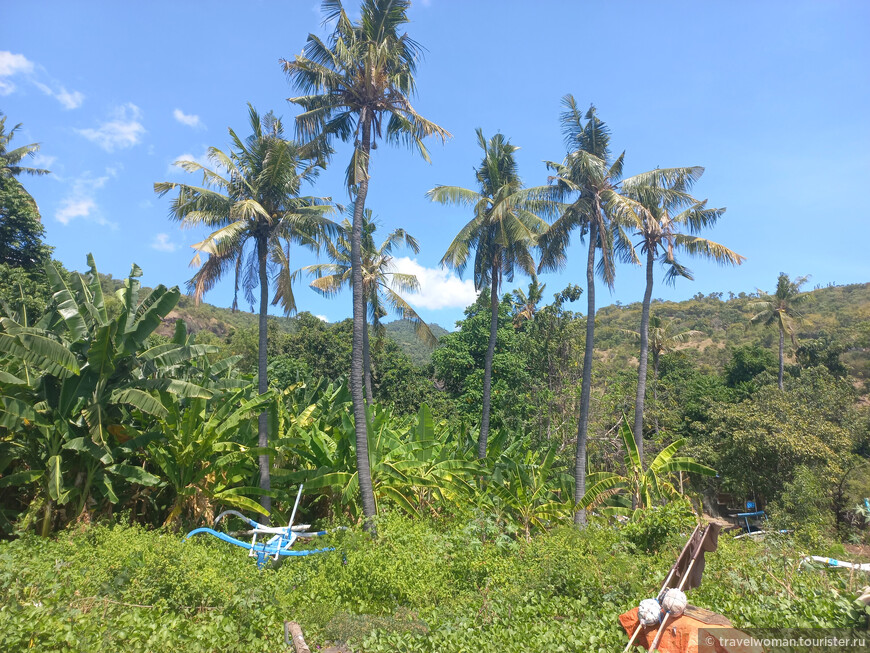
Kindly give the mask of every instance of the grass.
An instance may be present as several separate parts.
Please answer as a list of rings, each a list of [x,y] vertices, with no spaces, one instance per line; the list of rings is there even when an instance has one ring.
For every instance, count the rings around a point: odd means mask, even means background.
[[[29,536],[0,544],[0,638],[5,650],[80,651],[284,651],[282,621],[293,619],[301,623],[310,644],[346,640],[355,651],[378,652],[610,651],[620,649],[626,641],[616,616],[654,593],[682,544],[676,534],[657,555],[639,552],[612,526],[594,524],[582,533],[563,526],[523,542],[496,533],[487,519],[476,515],[439,522],[389,515],[380,519],[378,542],[355,530],[331,536],[336,553],[289,560],[278,569],[259,570],[243,550],[203,537],[184,543],[180,535],[120,525],[98,525],[46,539]],[[861,625],[862,618],[852,604],[858,580],[836,571],[798,569],[799,556],[795,543],[735,541],[725,535],[716,554],[708,554],[703,586],[689,594],[691,603],[725,614],[738,627],[845,627]]]

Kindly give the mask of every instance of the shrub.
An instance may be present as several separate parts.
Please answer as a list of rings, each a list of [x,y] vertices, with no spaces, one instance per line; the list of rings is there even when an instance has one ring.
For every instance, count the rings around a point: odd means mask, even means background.
[[[684,541],[694,528],[697,523],[697,518],[689,500],[683,499],[637,512],[623,528],[623,532],[626,540],[639,550],[647,552],[657,552],[667,544],[680,540]]]

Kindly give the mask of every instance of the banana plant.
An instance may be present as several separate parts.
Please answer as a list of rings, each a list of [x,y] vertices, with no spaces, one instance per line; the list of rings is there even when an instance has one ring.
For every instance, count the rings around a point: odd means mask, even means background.
[[[680,473],[694,473],[713,477],[716,471],[688,457],[678,457],[676,453],[686,445],[686,439],[677,440],[661,450],[647,468],[643,468],[638,449],[627,421],[624,417],[620,432],[626,454],[624,460],[626,471],[625,475],[608,472],[598,472],[588,475],[588,488],[581,500],[581,506],[589,510],[596,509],[600,514],[617,515],[633,515],[630,505],[635,505],[637,510],[646,509],[663,500],[679,498],[682,494],[673,483],[673,475]]]
[[[402,419],[395,416],[390,408],[375,405],[368,407],[369,459],[376,502],[388,501],[409,514],[418,515],[422,509],[436,510],[467,498],[474,493],[474,479],[483,469],[476,460],[472,448],[460,446],[449,433],[445,424],[435,426],[428,406],[422,406],[416,417]],[[354,426],[348,411],[349,399],[344,393],[344,408],[336,411],[334,406],[311,405],[300,411],[290,426],[289,437],[283,444],[292,449],[303,469],[285,473],[288,481],[305,483],[306,490],[317,490],[326,497],[336,511],[346,508],[353,515],[359,515]],[[333,420],[323,420],[322,416],[327,410]]]
[[[116,293],[122,307],[119,316],[110,319],[93,256],[88,255],[89,272],[64,278],[50,262],[45,269],[53,290],[53,307],[36,325],[29,325],[23,311],[0,318],[0,349],[4,373],[0,377],[0,474],[0,488],[36,485],[31,491],[28,515],[38,507],[43,509],[41,533],[48,534],[55,518],[54,507],[72,505],[70,518],[79,516],[92,502],[118,502],[114,480],[141,485],[153,484],[156,479],[141,467],[144,440],[136,439],[169,414],[158,396],[163,393],[187,399],[211,397],[212,392],[192,382],[172,377],[173,366],[217,350],[213,347],[192,346],[177,341],[149,348],[149,338],[181,297],[178,288],[156,287],[140,301],[140,268],[134,264],[125,285]],[[132,440],[138,448],[120,446]]]
[[[159,475],[173,495],[165,525],[177,525],[183,512],[194,521],[211,520],[211,507],[218,504],[267,515],[266,511],[251,496],[261,496],[264,491],[257,486],[249,486],[249,480],[256,472],[257,456],[265,452],[256,446],[255,416],[275,402],[274,393],[256,394],[252,384],[243,389],[220,394],[207,401],[203,398],[184,399],[170,393],[162,393],[163,404],[167,410],[167,416],[159,422],[162,437],[148,444],[149,459],[157,468]]]
[[[494,498],[494,507],[507,510],[518,523],[526,538],[530,540],[532,528],[544,529],[550,522],[571,516],[574,509],[572,497],[574,479],[571,475],[557,469],[555,448],[542,454],[528,449],[520,461],[513,455],[502,455],[495,466],[486,494]]]

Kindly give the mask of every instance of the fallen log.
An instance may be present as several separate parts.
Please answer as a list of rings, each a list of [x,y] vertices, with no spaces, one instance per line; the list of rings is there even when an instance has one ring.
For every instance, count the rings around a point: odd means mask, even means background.
[[[310,649],[306,643],[300,625],[294,621],[284,621],[284,632],[285,642],[288,647],[292,644],[296,653],[311,653]]]

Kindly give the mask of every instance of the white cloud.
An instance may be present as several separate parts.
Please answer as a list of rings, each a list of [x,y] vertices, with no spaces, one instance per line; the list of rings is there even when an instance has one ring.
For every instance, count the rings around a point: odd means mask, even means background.
[[[315,317],[323,321],[324,322],[329,323],[329,319],[326,316],[317,314],[319,315],[315,315]]]
[[[113,113],[113,119],[103,123],[96,129],[85,129],[75,130],[81,135],[95,143],[105,150],[111,152],[117,149],[129,148],[139,143],[146,130],[140,121],[141,117],[141,110],[135,105],[130,102],[117,108]]]
[[[19,73],[31,73],[35,65],[23,55],[19,54],[14,54],[9,51],[0,51],[0,76],[10,76]]]
[[[74,109],[80,107],[85,97],[80,91],[69,91],[50,77],[42,66],[38,66],[27,59],[24,55],[12,53],[8,51],[0,51],[0,95],[7,95],[15,91],[16,85],[8,78],[20,73],[44,93],[55,98],[67,109]],[[37,77],[47,79],[50,83],[39,81]]]
[[[49,169],[57,159],[55,156],[46,155],[41,153],[38,153],[33,156],[28,165],[37,168]]]
[[[56,219],[64,225],[68,225],[71,220],[78,217],[89,217],[96,208],[96,204],[93,198],[86,197],[80,198],[68,197],[62,201],[61,207],[56,214]]]
[[[394,261],[396,271],[407,274],[412,274],[416,276],[420,286],[420,293],[406,294],[405,298],[411,305],[436,310],[446,308],[463,308],[473,303],[478,298],[472,280],[463,280],[446,270],[439,268],[428,268],[421,265],[414,259],[407,257],[398,257]]]
[[[219,171],[219,168],[210,163],[208,157],[208,153],[206,149],[201,155],[197,156],[189,153],[185,153],[178,156],[168,165],[167,174],[187,174],[182,167],[175,165],[175,162],[180,161],[188,161],[195,162],[203,166]]]
[[[176,121],[184,125],[194,128],[204,128],[204,125],[201,123],[199,115],[193,114],[186,114],[180,109],[176,108],[173,112],[173,115]]]
[[[84,95],[78,91],[69,92],[65,87],[61,86],[59,90],[54,93],[54,97],[67,109],[74,109],[79,107],[83,103]]]
[[[0,95],[7,95],[11,93],[16,89],[16,85],[8,78],[20,73],[23,74],[31,74],[34,68],[34,64],[23,55],[19,54],[14,54],[9,51],[0,51]]]
[[[166,233],[157,233],[151,244],[151,247],[156,250],[164,252],[174,252],[178,248],[177,244],[170,241],[170,236]]]
[[[62,104],[65,109],[74,109],[79,107],[83,103],[84,95],[77,91],[70,92],[63,86],[56,86],[56,88],[44,83],[34,80],[33,82],[43,93],[56,99]]]
[[[111,176],[92,177],[90,172],[86,172],[72,182],[72,188],[68,196],[63,199],[55,215],[56,219],[62,224],[67,225],[74,219],[83,218],[94,223],[114,229],[118,228],[118,224],[105,218],[99,209],[95,196],[95,191],[104,187]]]
[[[33,72],[34,64],[23,55],[19,54],[15,54],[9,51],[0,51],[0,95],[7,95],[13,92],[17,86],[10,80],[6,79],[20,73],[23,74],[29,74]]]

